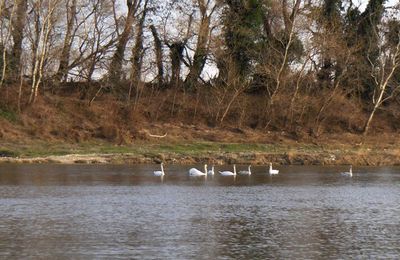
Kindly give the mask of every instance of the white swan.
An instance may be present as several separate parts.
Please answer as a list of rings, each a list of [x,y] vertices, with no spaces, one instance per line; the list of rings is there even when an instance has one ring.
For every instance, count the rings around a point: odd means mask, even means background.
[[[207,176],[207,164],[205,164],[204,167],[204,172],[201,171],[195,168],[191,168],[189,171],[189,176]]]
[[[157,171],[159,170],[153,172],[154,176],[164,176],[165,174],[163,166],[163,163],[160,164],[161,168],[161,171]]]
[[[239,171],[239,175],[251,175],[251,165],[249,165],[248,168],[248,170],[245,170]]]
[[[272,168],[272,163],[270,163],[269,166],[269,174],[272,175],[277,175],[279,172],[280,171]]]
[[[223,176],[236,176],[236,166],[234,163],[233,168],[234,171],[233,172],[229,171],[221,171],[223,172],[219,171],[219,173]]]
[[[352,172],[352,165],[350,165],[350,168],[348,172],[342,172],[341,175],[343,176],[352,177],[353,173]]]
[[[210,175],[214,175],[215,171],[214,173],[214,164],[211,169],[212,170],[208,170],[207,174]]]

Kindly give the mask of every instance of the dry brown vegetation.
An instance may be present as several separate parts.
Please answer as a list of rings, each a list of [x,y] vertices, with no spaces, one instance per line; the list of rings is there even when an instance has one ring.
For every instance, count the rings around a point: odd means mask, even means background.
[[[273,109],[274,117],[264,116],[265,102],[260,96],[245,92],[236,97],[222,123],[220,118],[226,109],[226,101],[233,97],[217,89],[209,88],[193,92],[171,89],[162,90],[149,88],[143,92],[137,102],[125,102],[117,99],[110,93],[103,92],[91,103],[93,93],[97,92],[98,84],[87,87],[68,86],[60,89],[55,93],[46,93],[39,96],[35,106],[22,105],[22,110],[18,113],[17,100],[18,94],[14,88],[7,88],[5,97],[0,98],[1,115],[0,136],[4,142],[27,142],[37,140],[44,140],[50,142],[85,142],[97,140],[120,145],[133,144],[137,142],[183,142],[202,141],[252,143],[284,143],[296,145],[296,143],[313,143],[330,144],[341,143],[355,145],[364,141],[361,133],[363,125],[368,114],[347,98],[340,94],[335,95],[329,105],[325,107],[317,122],[318,113],[323,105],[321,97],[304,94],[299,96],[292,113],[287,109],[288,105],[284,95],[278,95]],[[382,112],[373,125],[373,132],[367,137],[366,142],[391,145],[400,126],[397,120],[393,120],[400,113],[397,106],[392,106]],[[82,98],[83,88],[87,92],[86,98]]]

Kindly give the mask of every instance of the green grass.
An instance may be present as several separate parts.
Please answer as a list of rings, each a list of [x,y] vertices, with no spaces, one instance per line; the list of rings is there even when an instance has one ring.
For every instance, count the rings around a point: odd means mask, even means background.
[[[260,152],[274,154],[281,154],[289,152],[296,153],[315,153],[324,152],[323,148],[315,145],[299,144],[298,146],[292,147],[279,144],[257,144],[235,143],[198,142],[188,143],[173,143],[151,144],[140,143],[138,144],[120,146],[101,142],[89,142],[77,144],[38,142],[30,144],[3,144],[0,150],[2,149],[12,156],[29,157],[29,158],[53,155],[82,154],[130,154],[137,155],[156,156],[162,154],[172,154],[194,156],[198,156],[210,154],[227,153],[245,153]]]
[[[3,108],[0,107],[0,117],[1,117],[13,123],[17,122],[18,118],[18,115],[13,111]]]
[[[153,145],[152,147],[148,147],[153,151],[159,153],[173,153],[183,155],[198,155],[210,153],[219,153],[226,152],[230,153],[247,152],[274,152],[274,149],[265,145],[251,144],[247,144],[227,143],[225,144],[221,143],[199,142],[198,143],[176,144],[171,144]]]
[[[7,149],[0,148],[0,157],[18,157],[19,155],[19,153],[15,151]]]
[[[153,154],[172,153],[182,155],[198,155],[212,153],[225,153],[255,152],[278,153],[282,153],[286,151],[287,147],[277,145],[263,144],[253,144],[231,143],[196,142],[194,143],[175,143],[165,144],[167,143],[159,144],[141,144],[129,146],[120,146],[102,145],[97,147],[93,147],[89,150],[95,153],[122,153],[145,154]]]
[[[41,144],[39,145],[29,146],[21,145],[7,148],[9,151],[10,149],[13,154],[18,154],[19,157],[41,157],[51,155],[62,155],[71,154],[70,150],[66,147],[58,147],[44,146]]]

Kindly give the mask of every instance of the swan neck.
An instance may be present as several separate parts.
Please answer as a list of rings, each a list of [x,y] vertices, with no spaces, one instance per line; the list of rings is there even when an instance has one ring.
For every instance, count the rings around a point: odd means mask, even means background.
[[[161,172],[164,173],[163,163],[162,165],[161,163]]]

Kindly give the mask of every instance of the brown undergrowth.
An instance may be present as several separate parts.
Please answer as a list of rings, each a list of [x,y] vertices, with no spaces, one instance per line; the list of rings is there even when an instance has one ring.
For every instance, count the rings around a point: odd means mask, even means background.
[[[243,92],[234,97],[233,92],[208,86],[193,92],[187,92],[177,89],[160,90],[152,87],[134,93],[129,99],[116,95],[114,90],[105,90],[98,91],[101,86],[97,84],[92,86],[67,86],[56,91],[42,93],[34,104],[26,105],[27,93],[23,93],[21,101],[18,102],[18,88],[6,87],[6,96],[0,97],[0,137],[3,142],[11,142],[25,143],[37,140],[52,142],[78,143],[99,140],[119,145],[133,144],[137,142],[157,143],[162,142],[194,142],[199,141],[249,143],[282,143],[296,146],[299,142],[326,145],[346,145],[355,146],[361,143],[379,147],[397,144],[396,133],[400,126],[398,118],[399,112],[396,107],[388,108],[377,115],[371,134],[364,140],[360,132],[367,117],[367,109],[363,109],[343,93],[338,93],[327,98],[313,96],[311,91],[307,93],[301,93],[293,99],[280,92],[276,97],[273,105],[269,104],[265,96]],[[28,86],[23,87],[28,92]]]

